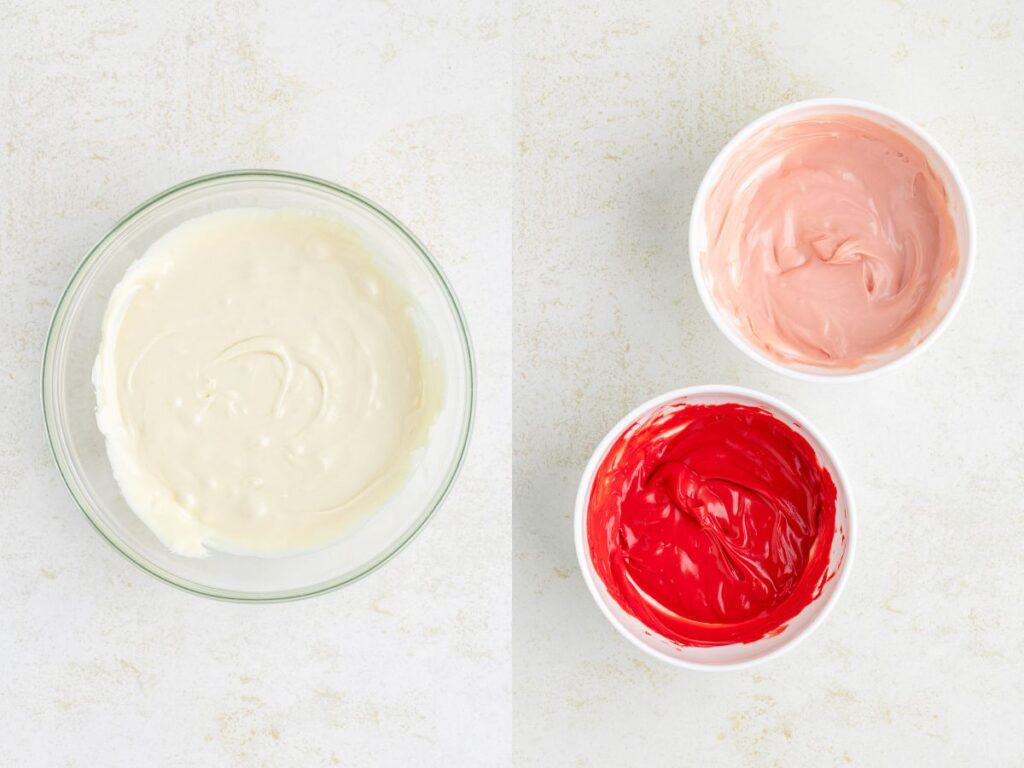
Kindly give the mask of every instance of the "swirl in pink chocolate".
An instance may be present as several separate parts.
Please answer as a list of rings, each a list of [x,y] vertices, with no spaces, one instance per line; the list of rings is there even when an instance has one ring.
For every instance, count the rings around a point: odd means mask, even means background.
[[[872,120],[848,115],[823,115],[763,129],[736,149],[708,198],[704,215],[709,240],[701,264],[717,305],[735,318],[738,330],[769,357],[779,362],[849,370],[876,356],[922,341],[959,259],[955,225],[950,214],[946,190],[921,150],[900,134]]]
[[[736,404],[699,405],[677,402],[662,406],[627,429],[610,448],[595,476],[587,513],[587,534],[592,564],[614,601],[653,631],[684,646],[708,646],[752,642],[779,631],[819,595],[827,579],[836,521],[836,488],[827,470],[820,465],[813,448],[800,434],[763,409]]]

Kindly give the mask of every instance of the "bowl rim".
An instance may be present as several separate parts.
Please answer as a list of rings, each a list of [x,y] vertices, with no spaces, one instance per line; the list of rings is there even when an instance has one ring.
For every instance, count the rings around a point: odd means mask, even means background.
[[[328,593],[354,583],[378,570],[411,543],[434,516],[449,494],[465,462],[475,421],[477,389],[475,355],[464,311],[444,271],[423,243],[395,216],[366,197],[344,186],[310,175],[273,169],[248,168],[210,173],[180,182],[150,197],[119,219],[87,252],[72,274],[55,306],[44,344],[40,393],[46,436],[51,455],[67,491],[91,525],[115,550],[140,569],[160,580],[188,593],[226,602],[259,603],[289,602]],[[61,436],[50,402],[53,392],[55,341],[64,327],[63,322],[68,305],[86,269],[111,241],[142,214],[171,196],[188,189],[205,186],[225,180],[240,181],[286,181],[344,198],[357,204],[409,242],[437,281],[453,313],[459,332],[467,381],[464,418],[460,427],[459,448],[447,471],[445,478],[416,520],[395,542],[362,567],[348,574],[303,587],[264,592],[219,589],[180,577],[150,561],[106,528],[90,511],[90,504],[80,497],[63,453]]]
[[[856,551],[857,530],[855,501],[847,474],[832,447],[815,425],[797,410],[775,398],[757,390],[739,386],[710,384],[684,387],[656,396],[636,407],[614,425],[597,445],[584,470],[577,491],[574,514],[574,542],[579,566],[590,594],[604,616],[620,634],[635,646],[654,658],[678,667],[702,671],[722,672],[746,669],[777,657],[796,647],[816,630],[832,611],[847,583]],[[725,397],[743,397],[765,404],[797,423],[815,442],[816,446],[828,459],[835,470],[834,480],[847,508],[847,537],[846,550],[835,578],[837,582],[814,618],[801,630],[777,648],[750,659],[720,664],[697,662],[676,658],[646,644],[629,631],[607,606],[596,583],[587,540],[586,519],[590,495],[597,469],[613,443],[630,425],[655,408],[680,399],[699,395],[719,395]]]
[[[691,211],[688,238],[691,272],[701,300],[716,326],[747,357],[773,371],[799,380],[819,382],[848,382],[866,379],[902,366],[928,349],[950,324],[960,309],[972,280],[976,264],[977,236],[975,213],[968,189],[956,164],[937,141],[917,124],[897,112],[870,102],[850,98],[826,97],[802,100],[784,105],[763,114],[742,127],[717,154],[704,175],[696,193]],[[933,151],[948,171],[962,199],[966,226],[966,253],[961,253],[964,263],[963,278],[945,314],[921,342],[891,360],[867,370],[831,373],[797,369],[772,359],[756,348],[727,321],[708,289],[701,269],[697,227],[713,185],[720,175],[723,167],[736,148],[757,131],[772,122],[793,112],[818,108],[855,109],[874,114],[897,123]]]

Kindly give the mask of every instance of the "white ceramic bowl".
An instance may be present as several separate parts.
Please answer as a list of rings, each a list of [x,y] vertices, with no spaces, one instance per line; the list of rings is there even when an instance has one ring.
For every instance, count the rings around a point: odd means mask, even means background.
[[[846,583],[853,561],[856,535],[854,501],[845,472],[822,436],[803,416],[774,398],[749,389],[722,385],[708,385],[679,389],[654,398],[633,410],[611,429],[598,446],[586,467],[580,483],[575,506],[574,529],[576,551],[585,582],[602,613],[623,636],[639,648],[656,658],[681,667],[706,670],[733,670],[750,666],[774,657],[795,646],[822,622],[835,604]],[[781,633],[749,643],[707,647],[684,646],[659,635],[623,609],[608,592],[592,563],[586,529],[587,509],[596,472],[612,445],[626,429],[655,409],[680,400],[697,404],[735,403],[763,408],[793,428],[810,443],[823,467],[830,473],[836,486],[836,525],[827,573],[830,577],[818,597],[788,623]]]
[[[711,164],[697,192],[690,218],[689,247],[692,272],[702,301],[718,328],[747,356],[774,371],[800,379],[819,381],[847,381],[867,377],[902,364],[923,352],[949,324],[959,308],[970,282],[976,258],[976,236],[974,215],[967,189],[952,160],[932,138],[909,120],[885,108],[854,100],[829,98],[797,102],[769,112],[746,126],[724,147]],[[906,344],[874,357],[851,369],[836,369],[780,362],[768,356],[741,333],[733,316],[719,307],[713,296],[701,263],[707,244],[705,209],[707,199],[737,149],[757,132],[767,127],[786,123],[820,114],[846,114],[869,119],[899,133],[921,150],[945,186],[948,196],[951,215],[957,230],[960,259],[956,274],[947,285],[935,311],[926,322],[922,332]]]
[[[93,248],[71,279],[56,308],[44,354],[42,384],[44,418],[54,459],[71,495],[100,534],[130,560],[158,578],[186,590],[218,599],[255,602],[288,600],[323,593],[360,579],[385,563],[413,539],[439,507],[450,490],[466,452],[473,419],[475,376],[468,332],[459,304],[441,269],[419,241],[390,214],[354,192],[319,179],[277,171],[234,171],[193,179],[161,193],[127,215]],[[100,342],[101,322],[110,294],[128,267],[156,240],[186,220],[215,211],[236,208],[290,208],[327,214],[357,232],[391,278],[406,289],[413,301],[412,316],[427,352],[445,372],[445,394],[441,410],[405,484],[373,514],[336,541],[318,550],[271,558],[244,556],[215,550],[203,558],[184,557],[169,551],[127,506],[113,476],[96,419],[96,399],[90,375]]]

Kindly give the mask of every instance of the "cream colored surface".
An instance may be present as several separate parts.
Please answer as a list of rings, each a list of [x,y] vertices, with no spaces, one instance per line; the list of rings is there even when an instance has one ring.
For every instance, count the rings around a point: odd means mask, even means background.
[[[510,583],[511,407],[511,267],[514,113],[507,91],[514,55],[498,5],[471,8],[437,2],[421,12],[363,2],[338,13],[338,3],[178,2],[163,3],[0,3],[0,660],[0,765],[38,768],[339,768],[458,765],[470,744],[475,765],[506,765],[511,751]],[[127,210],[174,183],[214,170],[256,166],[312,173],[358,190],[406,223],[443,267],[469,321],[478,373],[477,412],[469,454],[449,497],[415,540],[385,567],[341,591],[295,603],[257,606],[221,603],[181,593],[136,568],[102,540],[70,499],[50,459],[40,416],[39,369],[46,329],[61,290],[86,252]],[[77,383],[91,400],[88,377]]]
[[[1013,74],[1024,70],[1024,17],[1015,2],[941,0],[930,3],[731,0],[704,2],[354,4],[223,2],[7,4],[0,17],[0,201],[0,659],[0,765],[73,768],[201,765],[205,768],[312,768],[346,766],[548,766],[634,768],[688,765],[745,768],[1018,765],[1023,761],[1024,635],[1018,564],[1024,543],[1024,480],[1013,469],[1024,457],[1024,292],[1006,289],[1024,283],[1024,97]],[[479,411],[468,461],[448,501],[417,539],[385,568],[341,591],[291,605],[224,605],[177,592],[133,567],[96,536],[66,493],[48,454],[39,409],[39,365],[46,328],[61,289],[89,246],[134,204],[177,181],[219,168],[266,165],[318,174],[358,189],[394,212],[437,255],[467,311],[479,370]],[[794,99],[837,94],[890,105],[925,127],[958,162],[978,212],[979,264],[961,313],[925,356],[866,383],[826,386],[790,380],[756,365],[717,334],[688,275],[687,214],[706,165],[737,130],[761,113]],[[701,382],[743,383],[789,401],[817,424],[843,459],[858,494],[858,554],[848,587],[828,621],[792,654],[750,672],[714,675],[665,670],[629,646],[599,614],[577,570],[571,535],[572,501],[581,470],[598,440],[630,407],[672,387]]]
[[[112,294],[104,319],[103,336],[93,375],[97,394],[97,418],[117,480],[130,506],[170,549],[187,556],[204,556],[207,546],[243,553],[284,554],[325,545],[375,510],[405,478],[416,451],[426,438],[441,398],[439,376],[432,376],[411,318],[410,298],[376,266],[357,236],[336,221],[302,212],[239,210],[206,215],[183,224],[162,237],[129,269]]]
[[[1024,377],[1024,274],[1024,87],[1005,73],[1024,71],[1024,13],[1019,4],[723,0],[719,2],[611,3],[553,10],[538,1],[522,9],[521,162],[516,246],[515,537],[514,665],[516,766],[822,768],[1024,764],[1024,736],[1016,726],[1024,703],[1024,609],[1020,601],[1024,514],[1024,473]],[[791,380],[752,362],[719,333],[700,301],[688,264],[688,213],[707,166],[731,137],[757,116],[794,100],[837,95],[889,105],[921,125],[957,160],[978,214],[979,248],[975,279],[955,320],[925,355],[866,383],[825,385]],[[816,424],[840,457],[854,487],[858,514],[857,552],[847,587],[827,621],[791,653],[746,673],[706,674],[666,670],[622,639],[597,610],[578,572],[572,537],[572,509],[580,474],[599,439],[631,408],[664,391],[699,382],[752,386],[793,405]]]

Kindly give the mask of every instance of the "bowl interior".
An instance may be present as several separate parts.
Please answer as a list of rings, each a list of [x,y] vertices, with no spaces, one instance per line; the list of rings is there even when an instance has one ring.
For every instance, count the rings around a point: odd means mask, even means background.
[[[576,545],[585,579],[602,612],[625,637],[644,650],[661,659],[681,666],[727,669],[763,660],[780,652],[805,635],[824,618],[842,588],[852,555],[852,499],[845,478],[830,452],[815,432],[780,403],[750,391],[730,388],[696,388],[672,393],[643,406],[618,424],[601,443],[588,466],[581,483],[576,509]],[[819,596],[809,604],[777,634],[750,643],[708,647],[683,646],[656,633],[622,608],[609,593],[591,561],[586,529],[586,513],[595,474],[610,447],[628,427],[657,408],[669,403],[680,401],[697,404],[736,403],[764,408],[795,430],[808,441],[837,486],[836,525],[825,583]]]
[[[806,378],[827,379],[843,379],[876,372],[901,360],[936,336],[950,319],[967,286],[974,258],[972,214],[965,187],[951,161],[937,144],[910,123],[877,107],[843,100],[818,100],[791,105],[768,114],[750,124],[734,137],[710,166],[696,197],[690,222],[690,254],[693,271],[701,298],[716,324],[740,349],[759,362],[774,370]],[[738,148],[761,131],[785,124],[817,116],[837,114],[851,115],[871,120],[903,136],[922,152],[944,185],[948,198],[949,208],[957,233],[959,259],[956,271],[944,285],[934,312],[927,317],[918,332],[905,343],[865,360],[854,368],[836,369],[776,360],[767,355],[746,337],[733,314],[718,305],[713,288],[713,277],[703,266],[708,245],[705,211],[706,201]]]
[[[386,213],[354,194],[318,180],[271,172],[239,172],[198,179],[167,191],[130,214],[96,246],[73,277],[56,310],[44,358],[43,397],[48,433],[57,464],[74,498],[101,533],[132,560],[159,577],[196,592],[229,599],[287,599],[333,588],[366,574],[396,552],[415,534],[446,495],[465,451],[472,417],[473,373],[467,333],[458,305],[440,270],[417,241]],[[320,550],[275,558],[241,556],[214,551],[206,558],[186,558],[170,552],[127,506],[112,475],[103,438],[96,423],[96,405],[91,373],[99,345],[102,319],[111,292],[129,266],[159,237],[183,222],[203,214],[236,207],[298,209],[328,214],[357,232],[382,269],[407,290],[412,299],[414,320],[427,355],[444,375],[444,401],[427,443],[416,456],[410,477],[388,502],[338,541]]]

